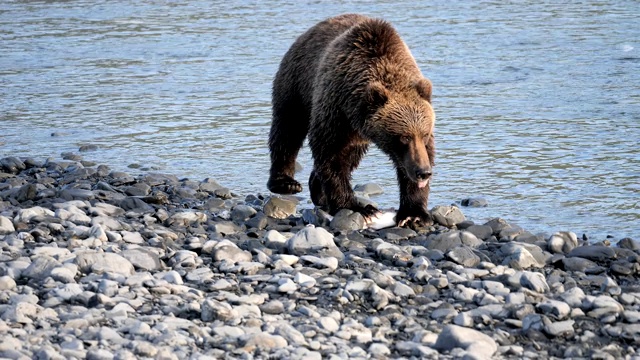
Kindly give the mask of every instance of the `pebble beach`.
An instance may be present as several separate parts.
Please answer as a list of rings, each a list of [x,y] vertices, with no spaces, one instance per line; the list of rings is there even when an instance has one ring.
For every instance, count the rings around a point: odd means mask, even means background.
[[[342,209],[334,218],[320,210],[301,207],[301,198],[246,193],[212,179],[194,180],[153,172],[134,175],[84,160],[82,155],[67,153],[60,159],[37,159],[14,156],[0,159],[0,359],[516,359],[640,359],[640,243],[632,236],[598,244],[568,230],[540,236],[497,217],[483,224],[466,220],[463,207],[432,203],[433,225],[417,228],[366,228],[362,215]],[[376,190],[374,186],[361,188],[358,194],[365,199]]]

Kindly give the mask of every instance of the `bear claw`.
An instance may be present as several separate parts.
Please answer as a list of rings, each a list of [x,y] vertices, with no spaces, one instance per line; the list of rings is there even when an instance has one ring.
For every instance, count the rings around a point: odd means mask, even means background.
[[[267,186],[270,191],[274,193],[281,194],[294,194],[298,193],[302,191],[302,187],[300,183],[294,179],[286,175],[281,176],[273,178],[273,177],[268,180]]]

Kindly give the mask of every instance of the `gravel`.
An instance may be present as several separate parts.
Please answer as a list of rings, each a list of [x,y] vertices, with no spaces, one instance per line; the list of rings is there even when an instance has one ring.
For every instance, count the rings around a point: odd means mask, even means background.
[[[165,174],[147,173],[135,176],[84,161],[80,155],[69,153],[61,161],[6,157],[0,163],[0,358],[173,359],[341,359],[345,358],[512,359],[566,358],[638,359],[636,344],[640,341],[640,245],[630,237],[616,243],[588,243],[569,231],[554,232],[551,236],[535,235],[498,217],[480,225],[468,220],[456,206],[437,206],[433,211],[434,225],[415,228],[364,229],[362,216],[345,211],[333,218],[318,209],[302,209],[297,198],[252,194],[242,197],[211,179],[195,181]],[[380,192],[374,183],[358,188],[365,196]]]

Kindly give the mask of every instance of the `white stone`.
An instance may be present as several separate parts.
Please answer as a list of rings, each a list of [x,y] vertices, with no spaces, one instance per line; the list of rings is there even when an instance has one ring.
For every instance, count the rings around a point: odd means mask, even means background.
[[[339,327],[339,325],[335,319],[334,318],[325,316],[318,319],[318,325],[323,329],[331,333],[338,331]]]
[[[0,235],[4,235],[9,234],[15,232],[15,228],[12,222],[9,218],[0,215]]]
[[[111,253],[92,252],[89,251],[80,253],[76,257],[75,262],[83,273],[97,272],[99,273],[110,272],[126,275],[132,275],[135,271],[133,266],[130,261],[118,254]]]
[[[457,348],[460,348],[478,358],[490,359],[497,350],[497,344],[491,337],[479,331],[455,325],[447,325],[443,330],[438,337],[434,347],[439,350],[450,351]]]
[[[294,277],[294,281],[303,288],[310,288],[316,285],[316,279],[310,276],[300,272],[298,272]]]

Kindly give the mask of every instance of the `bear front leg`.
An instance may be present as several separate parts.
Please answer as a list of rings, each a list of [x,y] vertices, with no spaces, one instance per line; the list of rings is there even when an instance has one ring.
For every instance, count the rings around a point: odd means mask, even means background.
[[[341,209],[349,209],[353,211],[361,213],[367,220],[379,213],[378,209],[371,205],[363,206],[358,203],[350,183],[351,173],[366,150],[366,147],[349,147],[337,155],[330,158],[317,161],[310,177],[309,183],[312,201],[316,205],[325,208],[332,216]]]
[[[425,226],[433,225],[432,217],[428,210],[428,200],[430,189],[430,184],[420,188],[416,182],[412,181],[404,174],[404,170],[397,168],[398,183],[400,190],[400,205],[396,217],[396,222],[400,227],[408,225],[411,227],[420,225]]]

